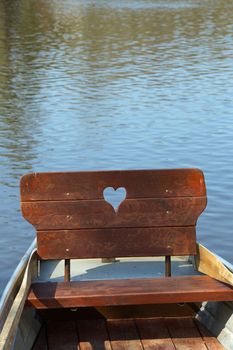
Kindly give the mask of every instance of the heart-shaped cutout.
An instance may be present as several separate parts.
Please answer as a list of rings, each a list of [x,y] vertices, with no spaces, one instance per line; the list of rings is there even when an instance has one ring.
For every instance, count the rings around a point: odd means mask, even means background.
[[[118,209],[120,205],[126,198],[126,190],[124,187],[120,187],[115,190],[113,187],[106,187],[103,192],[103,196],[106,202],[108,202],[114,209],[117,214]]]

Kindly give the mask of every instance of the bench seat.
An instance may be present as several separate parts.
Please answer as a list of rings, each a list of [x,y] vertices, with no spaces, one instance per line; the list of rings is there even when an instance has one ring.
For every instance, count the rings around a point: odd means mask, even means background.
[[[28,296],[27,304],[39,308],[73,308],[77,307],[146,304],[173,303],[233,300],[233,292],[232,288],[207,276],[195,276],[185,272],[180,276],[171,276],[175,271],[171,265],[171,257],[186,256],[194,256],[198,255],[196,241],[196,223],[207,203],[204,175],[199,169],[170,169],[166,170],[143,170],[41,173],[27,174],[21,180],[21,208],[23,215],[37,230],[37,249],[39,260],[45,261],[64,260],[64,282],[56,281],[34,281]],[[92,280],[73,280],[71,265],[71,259],[104,259],[108,261],[114,258],[164,257],[165,265],[164,271],[166,277],[156,276],[156,271],[150,276],[147,268],[145,276],[140,277],[131,275],[124,278],[114,279],[110,272],[110,278],[98,279],[98,272],[108,273],[104,265],[97,268],[85,270],[84,278],[92,275]],[[126,268],[125,273],[130,271]]]
[[[118,305],[169,303],[198,302],[205,301],[222,301],[233,300],[233,288],[210,277],[204,275],[202,276],[185,276],[141,279],[126,279],[89,281],[61,282],[33,283],[27,299],[27,304],[39,309],[50,308],[58,308],[62,307],[69,308],[78,307]]]

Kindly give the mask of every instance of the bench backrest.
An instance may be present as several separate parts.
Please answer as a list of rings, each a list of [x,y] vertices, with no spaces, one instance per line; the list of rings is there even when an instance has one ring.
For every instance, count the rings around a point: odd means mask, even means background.
[[[34,173],[23,176],[21,180],[21,207],[24,218],[30,222],[37,230],[38,254],[43,259],[97,258],[155,256],[196,255],[196,222],[199,216],[206,206],[206,192],[203,174],[199,169],[176,169],[174,170],[103,171],[54,173]],[[118,188],[123,187],[126,191],[126,197],[120,205],[117,211],[104,199],[103,191],[108,187]]]

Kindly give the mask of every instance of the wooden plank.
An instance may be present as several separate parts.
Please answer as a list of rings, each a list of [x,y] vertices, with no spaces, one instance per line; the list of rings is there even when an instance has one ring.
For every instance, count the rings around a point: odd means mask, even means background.
[[[175,348],[165,324],[164,319],[160,318],[157,319],[138,319],[137,318],[136,323],[140,336],[143,347],[144,350],[175,350]]]
[[[21,203],[21,207],[24,218],[28,220],[38,230],[47,230],[93,228],[135,227],[186,226],[195,225],[199,216],[206,206],[206,197],[181,197],[179,198],[167,198],[163,199],[159,198],[150,199],[126,200],[122,203],[116,213],[110,204],[103,200],[97,200],[68,201],[58,202],[54,201],[26,202]]]
[[[199,332],[191,318],[173,318],[169,319],[165,320],[167,326],[176,350],[207,350],[207,349],[201,337]]]
[[[112,350],[143,350],[143,349],[135,324],[133,320],[108,320],[107,325],[111,342]]]
[[[79,346],[80,344],[80,350],[112,350],[107,331],[106,326],[105,320],[97,319],[99,320],[79,320],[77,323],[79,337],[80,341]]]
[[[48,350],[47,341],[46,327],[44,325],[40,331],[39,335],[32,349],[33,350]]]
[[[127,191],[127,198],[140,198],[161,197],[159,198],[182,196],[205,196],[206,192],[203,173],[197,169],[172,169],[168,170],[146,170],[112,171],[77,172],[55,173],[35,173],[26,175],[22,177],[20,186],[21,190],[21,201],[55,200],[58,201],[62,200],[93,199],[103,199],[103,189],[110,186],[116,188],[125,187]]]
[[[211,334],[209,330],[202,325],[199,321],[195,319],[194,321],[199,331],[202,336],[206,346],[208,350],[223,350],[226,348],[221,344],[220,344],[218,340]]]
[[[136,257],[144,256],[183,255],[196,255],[196,230],[194,226],[188,227],[176,227],[154,228],[98,229],[74,230],[44,231],[39,231],[37,235],[38,253],[41,258],[46,259],[66,259],[83,258]]]
[[[27,304],[35,307],[35,308],[93,306],[145,304],[191,302],[208,301],[233,300],[233,288],[215,280],[207,276],[182,276],[177,277],[148,279],[127,279],[111,280],[89,281],[81,281],[69,283],[60,282],[58,283],[33,283],[28,298]]]
[[[48,346],[49,350],[80,350],[77,332],[76,329],[76,325],[74,321],[55,321],[51,322],[47,321],[47,326]]]
[[[198,253],[196,257],[195,256],[195,261],[196,267],[198,271],[206,274],[216,279],[225,283],[227,283],[233,286],[233,273],[220,261],[218,257],[201,244],[197,244],[197,251]]]

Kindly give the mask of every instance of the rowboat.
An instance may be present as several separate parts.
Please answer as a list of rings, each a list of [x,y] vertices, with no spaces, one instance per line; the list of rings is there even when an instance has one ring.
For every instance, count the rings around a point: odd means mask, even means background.
[[[37,236],[23,257],[5,288],[0,303],[0,349],[32,350],[71,349],[88,350],[153,349],[176,350],[233,349],[233,266],[195,241],[195,222],[207,203],[203,173],[197,169],[164,170],[58,173],[37,173],[25,175],[21,181],[21,207],[23,215],[37,230]],[[121,185],[126,190],[122,199],[115,206],[104,194],[104,189],[111,184],[113,198]],[[155,207],[159,215],[155,215]]]

